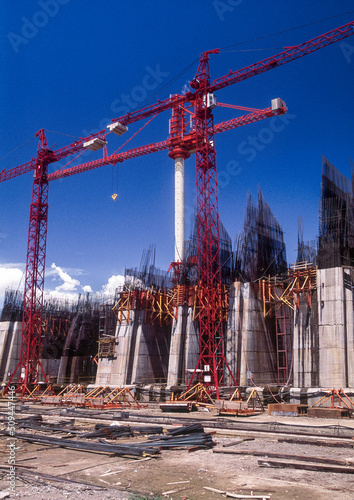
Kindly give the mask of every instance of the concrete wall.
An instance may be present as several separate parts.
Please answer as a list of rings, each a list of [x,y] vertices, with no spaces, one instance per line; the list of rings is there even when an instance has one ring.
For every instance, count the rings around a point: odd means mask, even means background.
[[[116,334],[116,343],[115,356],[112,358],[99,358],[98,366],[95,385],[107,385],[121,387],[136,383],[151,383],[161,381],[166,383],[168,370],[168,354],[170,345],[171,325],[163,326],[158,326],[145,323],[145,311],[133,310],[130,313],[129,323],[123,320],[122,323],[117,325]]]
[[[276,382],[276,362],[274,346],[274,341],[272,338],[272,333],[267,327],[263,317],[262,309],[262,305],[257,295],[257,289],[253,284],[236,282],[231,286],[228,326],[226,337],[226,358],[231,370],[239,379],[240,385],[265,384]]]
[[[301,388],[349,388],[354,387],[354,361],[353,284],[354,280],[353,269],[344,267],[321,269],[317,271],[317,289],[312,296],[312,305],[309,309],[303,297],[301,297],[299,310],[295,312],[294,321],[294,386]]]
[[[319,383],[319,348],[318,313],[317,292],[315,291],[312,295],[311,307],[309,308],[307,303],[303,295],[300,296],[300,306],[298,310],[295,310],[294,319],[293,357],[293,386],[298,387],[318,387]]]
[[[353,293],[351,288],[352,278],[352,269],[338,267],[336,268],[318,270],[317,275],[319,345],[319,385],[323,387],[334,388],[348,387],[353,385],[352,369],[353,361]],[[351,378],[349,382],[349,373]]]
[[[2,383],[6,383],[18,364],[20,355],[21,339],[22,322],[15,322],[5,321],[0,323],[0,380]]]
[[[177,318],[173,320],[169,353],[167,387],[186,383],[190,378],[197,364],[199,355],[199,337],[193,317],[193,308],[190,306],[179,306]]]
[[[9,379],[9,375],[13,373],[19,363],[21,343],[22,322],[15,322],[7,321],[5,322],[0,322],[0,383],[6,383]],[[91,362],[91,356],[79,356],[73,357],[63,356],[57,359],[51,358],[45,359],[41,358],[40,361],[44,372],[51,383],[67,383],[69,382],[65,377],[65,371],[67,367],[68,361],[70,362],[72,378],[70,382],[76,382],[85,369],[87,364]],[[39,368],[39,381],[44,381],[42,370]],[[14,377],[14,382],[18,381],[19,372]]]

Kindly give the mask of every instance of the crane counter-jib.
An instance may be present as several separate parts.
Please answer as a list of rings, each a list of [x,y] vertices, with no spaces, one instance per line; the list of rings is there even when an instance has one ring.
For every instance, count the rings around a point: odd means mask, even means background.
[[[48,180],[51,181],[55,180],[80,173],[102,167],[107,165],[114,164],[130,159],[166,149],[170,146],[170,141],[166,140],[159,143],[155,143],[148,145],[132,149],[126,152],[118,153],[96,160],[89,162],[63,170],[59,170],[48,175]]]

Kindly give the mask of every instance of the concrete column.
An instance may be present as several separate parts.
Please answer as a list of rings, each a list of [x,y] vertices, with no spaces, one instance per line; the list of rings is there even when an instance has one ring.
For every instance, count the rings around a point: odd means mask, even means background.
[[[2,381],[6,383],[9,378],[8,374],[12,375],[18,364],[20,356],[21,337],[22,327],[22,322],[16,322],[1,322],[0,325],[0,373]],[[14,380],[18,381],[18,374],[16,374]]]
[[[318,328],[317,297],[316,292],[312,292],[312,305],[311,310],[308,306],[302,293],[300,295],[300,308],[295,310],[294,317],[293,358],[293,383],[295,387],[303,388],[304,387],[318,387],[319,383],[318,372],[319,351],[318,346]]]
[[[240,385],[250,385],[254,383],[263,384],[273,383],[276,379],[276,364],[274,347],[271,341],[263,316],[261,303],[257,296],[256,291],[250,282],[242,285],[242,306],[243,310],[242,325],[242,342],[241,346],[242,352],[240,366]]]
[[[175,262],[182,262],[184,259],[184,192],[184,158],[180,156],[175,158],[175,228]]]
[[[230,287],[229,309],[227,330],[226,335],[226,352],[225,354],[227,362],[236,381],[237,381],[240,372],[240,368],[242,348],[242,328],[243,316],[242,291],[241,282],[234,282]],[[231,384],[231,378],[226,370],[225,374],[228,380]]]
[[[136,318],[136,311],[131,309],[129,323],[124,319],[121,324],[118,321],[115,334],[116,339],[115,354],[113,358],[99,358],[95,384],[97,386],[101,386],[109,385],[113,387],[123,387],[128,384],[127,378],[128,380],[129,370],[131,373],[132,357],[135,351],[135,343],[138,318]]]
[[[319,385],[323,387],[332,388],[338,388],[345,387],[347,382],[347,364],[346,319],[343,274],[343,270],[340,266],[335,268],[317,270],[317,282],[319,306],[318,316],[319,330]]]
[[[189,383],[190,378],[197,364],[200,352],[200,346],[199,333],[197,330],[197,322],[193,322],[193,307],[189,306],[187,311],[186,328],[186,337],[184,355],[184,366],[186,379],[185,382]],[[198,382],[195,378],[193,383]]]
[[[179,306],[178,311],[177,320],[173,319],[169,356],[167,386],[177,385],[181,381],[182,375],[181,370],[181,366],[183,354],[184,341],[183,330],[183,306]]]
[[[346,378],[347,376],[346,385],[349,389],[350,388],[354,387],[354,334],[353,336],[354,328],[354,321],[353,308],[354,304],[353,297],[353,293],[354,273],[352,268],[343,268],[344,278],[344,289],[345,305],[346,327],[346,365],[347,369]]]

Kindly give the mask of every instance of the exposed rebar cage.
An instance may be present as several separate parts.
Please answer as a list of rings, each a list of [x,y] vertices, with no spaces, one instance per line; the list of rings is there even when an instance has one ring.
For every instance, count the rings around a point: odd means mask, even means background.
[[[219,230],[220,252],[221,281],[223,285],[228,285],[232,282],[233,266],[233,262],[232,241],[223,224],[219,218]],[[186,255],[186,260],[184,272],[185,281],[191,285],[197,285],[198,279],[196,265],[198,246],[198,239],[196,213],[194,214],[192,222],[192,229],[189,240],[185,243]],[[216,245],[212,247],[212,252],[218,252]]]
[[[256,281],[264,276],[271,275],[271,276],[283,274],[287,270],[286,253],[286,249],[282,230],[259,188],[258,191],[258,202],[256,207],[250,194],[248,194],[244,225],[244,231],[239,235],[236,246],[234,272],[235,278],[244,281]]]
[[[318,267],[322,269],[344,265],[353,265],[354,261],[354,225],[353,218],[354,214],[353,193],[352,189],[353,177],[353,164],[352,167],[352,182],[342,174],[324,157],[322,157],[322,172],[321,199],[319,221]]]
[[[99,332],[99,301],[92,298],[88,294],[81,295],[74,301],[67,298],[61,298],[45,295],[44,296],[40,336],[41,340],[41,348],[38,357],[43,360],[58,360],[64,356],[68,358],[65,377],[72,378],[70,359],[74,357],[86,358],[81,364],[85,370],[85,374],[92,379],[95,372],[95,366],[90,360],[96,355]],[[23,292],[18,291],[6,290],[3,310],[1,314],[0,321],[22,321],[24,299]],[[51,375],[46,372],[46,376]]]
[[[4,303],[0,318],[0,322],[7,321],[21,321],[23,314],[23,292],[7,289],[5,292]]]
[[[170,273],[157,268],[155,265],[156,249],[154,245],[150,245],[149,249],[143,251],[139,270],[136,268],[129,268],[125,269],[125,278],[124,285],[128,288],[142,289],[151,288],[172,288],[173,286],[172,279]]]

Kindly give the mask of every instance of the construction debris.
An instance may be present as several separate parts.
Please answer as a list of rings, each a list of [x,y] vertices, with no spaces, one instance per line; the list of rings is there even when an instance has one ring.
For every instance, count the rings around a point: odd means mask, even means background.
[[[253,495],[236,494],[222,490],[219,490],[214,488],[208,487],[204,487],[205,490],[210,491],[214,493],[218,493],[230,498],[234,498],[242,500],[253,499],[266,500],[272,498],[268,495]]]
[[[349,418],[354,412],[354,403],[348,396],[343,389],[329,389],[324,396],[323,396],[310,407],[307,412],[309,417],[336,418]],[[331,405],[329,408],[327,405],[329,401]]]
[[[40,397],[42,404],[53,405],[62,405],[85,406],[91,408],[103,409],[106,408],[122,408],[126,407],[131,408],[138,408],[142,407],[136,400],[128,388],[116,388],[112,389],[108,386],[102,387],[96,387],[87,393],[86,386],[71,384],[66,387],[57,395],[43,395]]]
[[[273,458],[280,458],[286,460],[295,460],[309,462],[315,462],[330,465],[340,465],[345,466],[352,465],[352,461],[348,460],[330,459],[319,457],[308,456],[302,455],[290,455],[273,452],[269,452],[250,450],[232,450],[214,449],[213,452],[216,453],[220,453],[236,455],[249,455],[262,457]]]
[[[345,467],[326,465],[307,464],[297,463],[299,462],[279,461],[270,460],[258,460],[259,466],[266,467],[275,467],[279,468],[280,467],[305,470],[326,472],[337,473],[354,474],[354,467]]]
[[[301,444],[308,444],[317,446],[336,447],[345,448],[345,447],[349,448],[353,448],[354,446],[354,442],[346,441],[343,438],[341,441],[337,441],[321,439],[321,440],[315,439],[311,439],[289,438],[281,438],[277,440],[279,441],[277,442],[283,442]]]
[[[16,433],[16,438],[19,439],[35,443],[39,443],[54,446],[59,446],[62,448],[68,448],[91,452],[108,454],[112,455],[132,457],[145,457],[148,455],[155,455],[159,453],[159,449],[155,446],[148,446],[143,443],[139,444],[120,444],[120,445],[101,443],[92,443],[74,440],[75,439],[60,439],[36,435],[32,434]]]

